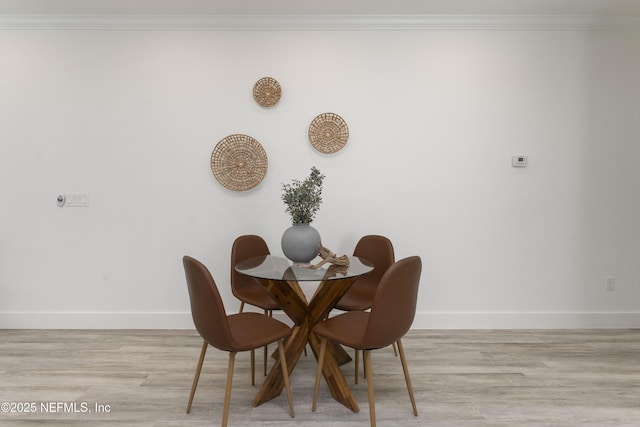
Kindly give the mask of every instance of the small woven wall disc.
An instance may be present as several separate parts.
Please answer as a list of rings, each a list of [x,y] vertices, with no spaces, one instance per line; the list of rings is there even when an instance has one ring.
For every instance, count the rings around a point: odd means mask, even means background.
[[[264,107],[270,107],[276,104],[280,100],[281,94],[281,88],[278,81],[270,77],[264,77],[256,82],[253,88],[253,97],[258,104]]]
[[[266,174],[268,164],[266,152],[260,143],[255,139],[249,136],[240,134],[233,134],[222,139],[215,147],[211,156],[211,168],[214,176],[219,183],[229,190],[238,191],[248,190],[258,185],[264,178]]]
[[[334,153],[340,150],[346,145],[349,135],[349,131],[346,122],[338,115],[334,113],[324,113],[317,116],[310,124],[308,133],[311,144],[318,151],[328,154]]]

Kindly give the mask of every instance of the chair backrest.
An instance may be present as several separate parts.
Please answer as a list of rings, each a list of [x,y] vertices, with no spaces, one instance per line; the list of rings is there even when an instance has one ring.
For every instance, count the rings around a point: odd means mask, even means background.
[[[241,235],[233,242],[231,254],[231,286],[234,296],[242,300],[241,294],[243,290],[252,285],[256,284],[255,279],[246,275],[241,274],[236,271],[234,267],[239,262],[256,256],[269,255],[270,253],[268,246],[262,237],[255,235]]]
[[[183,262],[190,299],[192,318],[195,326],[200,335],[211,345],[221,350],[230,351],[230,345],[232,338],[223,302],[215,282],[208,269],[204,265],[194,258],[187,256],[183,256]]]
[[[359,257],[369,260],[374,263],[374,270],[357,279],[358,286],[363,286],[361,285],[376,287],[380,281],[381,278],[387,270],[394,262],[395,258],[393,246],[390,240],[384,236],[374,235],[366,235],[359,240],[354,250],[353,255]]]
[[[376,291],[366,330],[363,337],[363,342],[367,348],[374,349],[388,346],[404,336],[411,326],[415,316],[419,283],[422,269],[421,259],[417,256],[412,256],[395,262],[383,275]]]

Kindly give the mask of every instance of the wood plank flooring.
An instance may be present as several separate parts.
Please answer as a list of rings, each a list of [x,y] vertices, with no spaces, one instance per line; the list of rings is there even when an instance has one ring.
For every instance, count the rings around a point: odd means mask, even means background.
[[[420,417],[413,417],[399,360],[390,347],[372,353],[378,424],[384,426],[640,426],[640,330],[605,330],[413,330],[403,339]],[[220,424],[228,357],[226,353],[209,348],[191,414],[184,413],[201,343],[200,337],[193,330],[0,330],[0,426],[56,425],[63,426],[206,426]],[[256,408],[250,405],[259,388],[250,384],[249,352],[237,355],[229,425],[234,426],[369,426],[366,381],[354,385],[352,361],[342,367],[360,405],[360,413],[353,413],[331,399],[323,382],[316,413],[310,411],[316,363],[312,355],[302,358],[292,376],[296,419],[289,418],[285,394]],[[19,411],[34,409],[31,413],[3,412],[7,409]],[[260,373],[261,356],[259,351],[256,357]]]

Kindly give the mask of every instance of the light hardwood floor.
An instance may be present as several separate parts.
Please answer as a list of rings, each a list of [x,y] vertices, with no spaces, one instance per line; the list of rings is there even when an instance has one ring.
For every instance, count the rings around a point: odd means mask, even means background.
[[[399,359],[395,357],[390,347],[373,352],[373,364],[378,424],[382,426],[556,426],[640,426],[640,330],[422,330],[411,332],[403,339],[420,417],[412,415]],[[56,425],[185,426],[220,425],[228,354],[209,348],[191,414],[184,412],[202,340],[193,330],[0,330],[0,403],[9,402],[10,409],[25,410],[25,404],[35,403],[35,413],[0,412],[0,426]],[[289,418],[285,394],[256,408],[250,404],[259,387],[250,385],[249,352],[237,356],[231,404],[230,426],[368,426],[366,380],[353,385],[353,363],[344,364],[343,369],[360,405],[360,413],[353,413],[331,399],[323,382],[317,412],[310,411],[316,362],[312,354],[302,358],[292,376],[296,419]],[[68,412],[72,402],[76,402],[76,412]]]

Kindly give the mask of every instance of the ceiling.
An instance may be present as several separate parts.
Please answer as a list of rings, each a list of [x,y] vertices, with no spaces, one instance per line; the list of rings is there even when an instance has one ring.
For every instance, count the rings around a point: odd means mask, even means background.
[[[640,16],[640,1],[636,0],[0,0],[0,14],[31,15],[180,15],[376,15],[598,15]]]

